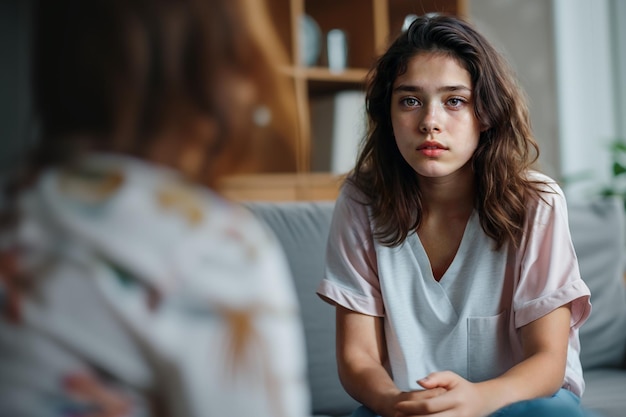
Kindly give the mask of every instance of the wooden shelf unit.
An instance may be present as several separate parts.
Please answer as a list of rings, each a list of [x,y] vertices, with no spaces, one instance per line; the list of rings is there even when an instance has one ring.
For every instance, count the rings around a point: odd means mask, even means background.
[[[290,65],[283,71],[293,79],[298,122],[298,131],[295,144],[296,160],[296,173],[247,175],[223,181],[224,193],[239,199],[255,199],[259,197],[272,200],[309,198],[318,195],[314,190],[310,193],[300,191],[304,184],[319,187],[321,174],[311,172],[311,124],[310,103],[315,97],[347,90],[363,90],[367,74],[375,60],[385,49],[389,41],[399,34],[405,17],[409,14],[419,15],[431,12],[441,12],[465,16],[466,12],[466,0],[267,0],[273,23],[288,55]],[[325,66],[323,56],[314,67],[302,65],[299,37],[299,23],[303,13],[311,16],[319,26],[323,45],[329,30],[336,28],[344,30],[347,34],[348,52],[348,66],[343,72],[331,71]],[[331,195],[337,188],[327,181],[328,188],[324,195]],[[285,184],[290,184],[295,189],[284,193]],[[322,46],[320,56],[324,55],[326,49]],[[304,180],[308,175],[312,180]],[[258,192],[265,187],[265,192]],[[327,173],[328,178],[334,177]],[[275,192],[275,196],[268,195]],[[281,184],[277,189],[276,184]]]

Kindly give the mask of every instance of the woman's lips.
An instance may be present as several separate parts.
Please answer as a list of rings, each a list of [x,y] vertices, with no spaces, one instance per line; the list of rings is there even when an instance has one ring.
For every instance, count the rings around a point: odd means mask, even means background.
[[[447,150],[444,146],[437,142],[427,142],[417,147],[417,151],[427,157],[437,157]]]

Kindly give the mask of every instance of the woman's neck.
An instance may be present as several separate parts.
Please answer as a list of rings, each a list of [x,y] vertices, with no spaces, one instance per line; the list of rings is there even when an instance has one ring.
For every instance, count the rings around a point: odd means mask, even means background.
[[[475,198],[475,190],[474,177],[471,171],[464,169],[448,176],[437,178],[419,177],[419,185],[423,199],[424,216],[430,213],[436,213],[448,216],[469,216],[473,210]]]

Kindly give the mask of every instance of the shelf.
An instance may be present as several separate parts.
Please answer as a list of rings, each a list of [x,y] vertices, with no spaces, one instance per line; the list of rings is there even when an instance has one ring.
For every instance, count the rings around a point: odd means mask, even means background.
[[[347,61],[349,67],[366,68],[370,66],[375,49],[374,12],[372,1],[360,0],[304,0],[304,11],[313,18],[320,27],[322,44],[326,43],[326,34],[333,29],[339,29],[345,32],[347,39]],[[324,62],[324,46],[319,62]]]
[[[303,71],[303,76],[307,79],[309,92],[310,97],[332,93],[344,90],[356,89],[360,90],[364,89],[364,82],[368,72],[366,69],[347,69],[340,72],[330,71],[329,69],[320,67],[308,68]]]
[[[328,149],[334,137],[340,137],[341,143],[352,149],[352,142],[344,132],[335,134],[335,107],[340,105],[341,98],[355,97],[364,91],[368,72],[379,55],[385,51],[390,41],[396,37],[406,16],[410,14],[421,15],[428,12],[442,12],[460,15],[466,15],[466,0],[267,0],[273,25],[276,29],[278,38],[288,52],[288,64],[280,69],[293,87],[292,108],[296,114],[296,133],[282,136],[293,138],[295,158],[285,149],[269,146],[254,153],[266,162],[258,165],[248,165],[247,169],[239,172],[247,174],[226,178],[222,183],[223,192],[229,197],[238,200],[272,200],[334,199],[337,195],[341,181],[334,174],[311,171],[328,169],[333,156]],[[301,65],[300,21],[303,14],[307,14],[316,22],[320,32],[320,53],[313,67]],[[327,65],[327,33],[333,29],[341,29],[346,35],[348,68],[342,71],[330,71]],[[294,160],[292,171],[285,170],[279,162]],[[342,101],[350,110],[357,107],[356,103]],[[347,119],[345,110],[341,118],[344,123]],[[357,90],[361,92],[355,94],[350,90]]]
[[[343,82],[362,83],[367,75],[369,69],[363,68],[349,68],[338,71],[332,71],[326,67],[282,67],[280,72],[292,77],[303,78],[307,80],[331,82]]]
[[[297,201],[320,200],[335,200],[339,193],[340,188],[344,180],[343,176],[334,175],[329,173],[295,173],[291,174],[261,174],[233,176],[222,179],[216,188],[226,197],[236,201]]]
[[[315,81],[338,82],[347,82],[362,83],[368,73],[368,69],[350,68],[340,71],[332,71],[324,67],[310,67],[308,68],[304,68],[301,72],[307,79]]]

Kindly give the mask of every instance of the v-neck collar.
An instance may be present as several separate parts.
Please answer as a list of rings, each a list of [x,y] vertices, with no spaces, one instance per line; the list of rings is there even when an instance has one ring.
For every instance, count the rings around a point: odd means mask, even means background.
[[[416,257],[423,276],[433,283],[446,289],[455,281],[454,276],[456,276],[462,262],[458,253],[466,253],[469,245],[471,245],[474,239],[478,218],[477,210],[473,210],[468,219],[459,245],[452,261],[445,272],[438,281],[435,279],[430,261],[425,249],[417,233],[413,232],[407,237],[407,241],[411,246]]]

